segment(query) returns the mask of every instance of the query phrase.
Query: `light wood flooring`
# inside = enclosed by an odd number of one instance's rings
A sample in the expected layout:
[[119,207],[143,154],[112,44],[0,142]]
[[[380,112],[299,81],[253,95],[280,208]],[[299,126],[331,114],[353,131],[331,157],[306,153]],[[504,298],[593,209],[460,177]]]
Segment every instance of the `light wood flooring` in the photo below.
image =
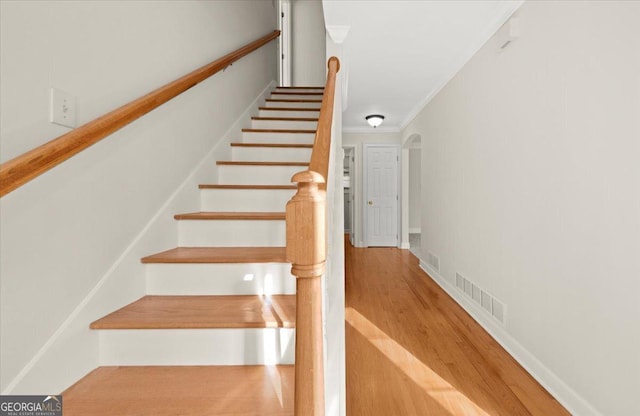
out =
[[[426,416],[521,415],[560,416],[569,414],[482,329],[419,268],[417,259],[407,250],[388,248],[355,249],[346,242],[347,416]],[[101,367],[64,392],[65,415],[131,415],[138,414],[173,415],[293,415],[293,366],[161,367]],[[171,297],[158,297],[144,300],[136,314],[140,316],[157,303],[162,310],[170,307]],[[180,261],[182,255],[208,258],[212,254],[196,252],[164,253],[172,261]],[[251,320],[264,322],[263,305],[253,299]],[[287,297],[288,304],[274,312],[281,317],[292,316],[293,305]],[[275,253],[257,253],[280,257],[284,249],[278,248]],[[122,326],[123,312],[113,317]],[[202,326],[200,320],[193,325]]]
[[358,416],[503,415],[508,416],[529,415],[552,416],[570,414],[545,390],[455,302],[419,268],[417,258],[407,250],[391,248],[352,248],[346,240],[346,258],[347,416]]

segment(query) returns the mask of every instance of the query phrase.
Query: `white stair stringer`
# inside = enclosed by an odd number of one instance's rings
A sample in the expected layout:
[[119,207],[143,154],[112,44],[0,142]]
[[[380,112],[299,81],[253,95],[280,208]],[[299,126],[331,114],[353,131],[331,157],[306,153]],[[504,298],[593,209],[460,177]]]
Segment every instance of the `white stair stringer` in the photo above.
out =
[[[296,189],[234,189],[206,188],[200,190],[200,211],[239,212],[274,212],[283,211],[286,204],[295,194]],[[300,170],[306,170],[302,166]]]
[[241,146],[232,146],[232,160],[237,161],[264,161],[275,162],[279,161],[298,162],[304,162],[308,163],[310,160],[312,148],[292,147],[267,147],[253,146],[249,147]]
[[146,365],[261,365],[294,364],[295,328],[198,328],[196,329],[109,329],[99,330],[100,354],[100,365],[107,366]]
[[[307,170],[308,166],[270,166],[248,165],[218,165],[218,180],[219,184],[243,185],[291,185],[291,179],[294,174],[301,171]],[[258,201],[253,202],[255,205]]]
[[286,225],[284,220],[189,220],[178,220],[178,234],[179,246],[186,247],[281,247],[286,245]]
[[256,295],[295,294],[296,288],[295,278],[290,273],[291,265],[287,263],[152,263],[146,265],[148,295]]

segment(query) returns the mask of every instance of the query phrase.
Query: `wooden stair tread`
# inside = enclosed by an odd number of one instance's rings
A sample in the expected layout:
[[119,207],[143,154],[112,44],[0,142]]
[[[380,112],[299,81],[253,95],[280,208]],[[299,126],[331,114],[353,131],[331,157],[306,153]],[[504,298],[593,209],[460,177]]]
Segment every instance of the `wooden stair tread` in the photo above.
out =
[[293,190],[297,189],[297,185],[243,185],[221,184],[200,184],[198,189],[226,189],[249,190],[253,189],[268,190]]
[[216,161],[217,165],[235,165],[258,166],[307,166],[310,164],[307,162],[269,162],[247,161]]
[[278,111],[297,111],[301,112],[303,111],[314,112],[318,112],[319,114],[320,109],[318,108],[314,108],[286,107],[288,108],[282,107],[259,107],[259,110]]
[[167,416],[182,415],[262,415],[293,416],[294,365],[272,366],[150,366],[98,367],[62,393],[65,416],[142,415]]
[[243,131],[241,132],[249,132],[270,133],[316,133],[316,129],[261,129],[245,128],[241,130]]
[[321,92],[305,92],[285,91],[274,91],[273,90],[272,95],[282,95],[286,97],[286,96],[293,95],[301,95],[313,97],[314,96],[321,96],[325,93]]
[[149,264],[154,263],[286,263],[285,247],[179,247],[168,250],[142,258],[140,262]]
[[278,86],[277,89],[324,89],[324,86],[317,86],[319,87],[311,86],[298,86],[300,87],[292,86]]
[[322,101],[323,100],[305,99],[283,99],[277,98],[279,99],[267,99],[264,101],[269,102],[281,102],[300,103],[321,103]]
[[283,143],[246,143],[234,142],[229,145],[236,147],[258,147],[281,148],[313,148],[313,144],[305,144]]
[[268,297],[257,295],[195,296],[157,296],[148,295],[90,324],[90,329],[202,329],[225,328],[295,328],[295,295],[273,295]]
[[285,220],[285,212],[195,212],[193,213],[178,214],[174,215],[174,219],[179,220]]
[[294,117],[264,117],[255,116],[251,117],[252,120],[269,121],[301,121],[316,122],[320,119],[316,118]]

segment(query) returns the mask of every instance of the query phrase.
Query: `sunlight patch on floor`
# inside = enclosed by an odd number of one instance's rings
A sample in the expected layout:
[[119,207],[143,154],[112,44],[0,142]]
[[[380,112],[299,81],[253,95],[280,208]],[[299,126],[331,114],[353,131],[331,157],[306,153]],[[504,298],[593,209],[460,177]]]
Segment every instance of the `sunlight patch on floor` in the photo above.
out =
[[356,310],[347,306],[345,313],[346,321],[403,372],[426,393],[444,408],[457,415],[461,409],[466,416],[476,415],[481,416],[490,416],[486,412],[398,343]]

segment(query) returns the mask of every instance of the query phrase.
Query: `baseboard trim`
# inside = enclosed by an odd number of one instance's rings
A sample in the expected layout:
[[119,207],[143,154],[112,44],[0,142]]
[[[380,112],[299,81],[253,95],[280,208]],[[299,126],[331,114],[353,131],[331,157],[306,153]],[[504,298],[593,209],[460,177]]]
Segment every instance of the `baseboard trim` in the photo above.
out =
[[421,228],[419,227],[415,227],[413,228],[409,228],[409,233],[412,234],[420,234],[421,232]]
[[421,259],[419,259],[420,268],[435,282],[481,326],[538,382],[573,415],[588,416],[604,416],[548,368],[508,333],[506,329],[501,326],[485,313],[477,305],[467,298],[448,281]]

